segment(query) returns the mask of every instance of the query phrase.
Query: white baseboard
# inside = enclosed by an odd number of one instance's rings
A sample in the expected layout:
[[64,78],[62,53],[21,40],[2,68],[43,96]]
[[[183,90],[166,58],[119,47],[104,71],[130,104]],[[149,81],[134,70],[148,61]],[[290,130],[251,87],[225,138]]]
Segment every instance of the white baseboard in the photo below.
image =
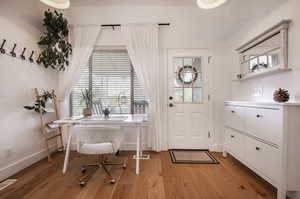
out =
[[[120,150],[127,151],[136,151],[136,143],[125,143],[121,145]],[[152,150],[151,147],[148,147],[144,144],[142,147],[144,151],[150,151]]]
[[[123,143],[120,148],[120,150],[127,151],[135,151],[136,149],[136,144],[135,142],[133,143]],[[223,145],[221,144],[214,144],[209,147],[210,150],[214,152],[222,152],[223,150]],[[77,149],[77,145],[76,143],[72,143],[71,146],[71,151],[76,151]],[[152,150],[151,147],[146,146],[146,144],[143,144],[143,150],[151,151]],[[164,149],[166,148],[162,149],[162,151],[168,151],[167,147],[166,149]]]
[[290,192],[288,190],[287,195],[290,199],[300,199],[300,193],[298,191],[294,191]]
[[209,147],[210,151],[217,152],[222,152],[223,150],[223,145],[221,144],[215,144],[213,145],[212,145]]
[[71,151],[77,151],[77,144],[75,143],[71,143]]
[[[125,143],[121,145],[120,150],[127,151],[135,151],[136,149],[136,143]],[[71,151],[76,151],[77,149],[77,145],[76,143],[72,143],[71,146]],[[143,150],[151,150],[151,148],[149,147],[145,147],[147,146],[143,145]]]
[[[43,149],[43,150],[27,156],[5,167],[0,169],[0,181],[2,181],[9,177],[26,168],[30,166],[38,161],[47,157],[47,154],[46,149]],[[55,149],[56,149],[56,145],[54,145],[50,147],[51,152],[52,151]]]

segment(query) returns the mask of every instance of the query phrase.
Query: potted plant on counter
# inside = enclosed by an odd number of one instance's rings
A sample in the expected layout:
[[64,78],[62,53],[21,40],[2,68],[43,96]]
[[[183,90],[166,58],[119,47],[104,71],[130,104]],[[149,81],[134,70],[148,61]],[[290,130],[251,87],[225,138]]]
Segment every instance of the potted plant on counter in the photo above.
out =
[[83,109],[83,113],[84,117],[87,117],[92,115],[92,91],[88,89],[86,89],[80,92],[82,93],[81,99],[81,103],[85,103],[86,108]]

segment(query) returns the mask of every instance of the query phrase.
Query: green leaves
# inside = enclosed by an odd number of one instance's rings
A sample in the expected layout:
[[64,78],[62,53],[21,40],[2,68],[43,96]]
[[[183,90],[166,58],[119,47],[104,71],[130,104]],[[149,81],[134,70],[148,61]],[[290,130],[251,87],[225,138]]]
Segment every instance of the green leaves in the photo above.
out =
[[43,26],[45,27],[45,32],[41,35],[40,40],[38,43],[43,49],[40,57],[38,61],[43,64],[46,68],[50,67],[54,69],[57,69],[61,71],[65,71],[65,66],[69,66],[69,56],[72,52],[72,45],[68,41],[69,30],[68,25],[68,21],[64,18],[62,14],[56,11],[52,12],[48,10],[44,12]]
[[85,102],[86,106],[86,108],[91,108],[92,106],[92,95],[93,95],[91,90],[87,89],[83,89],[85,90],[81,90],[82,95],[81,98],[80,103]]
[[42,114],[45,114],[46,112],[45,110],[47,102],[50,100],[53,100],[54,96],[55,98],[54,94],[50,91],[43,91],[43,94],[37,97],[35,102],[33,106],[24,106],[25,109],[29,110],[33,110],[38,113],[42,112]]

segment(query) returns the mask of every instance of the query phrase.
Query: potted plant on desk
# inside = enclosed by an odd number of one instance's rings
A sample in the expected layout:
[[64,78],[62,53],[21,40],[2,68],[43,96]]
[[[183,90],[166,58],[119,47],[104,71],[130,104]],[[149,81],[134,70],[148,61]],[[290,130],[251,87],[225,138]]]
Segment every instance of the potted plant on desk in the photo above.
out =
[[83,103],[84,102],[86,106],[87,107],[83,109],[83,113],[84,117],[87,117],[92,115],[92,91],[88,90],[90,89],[84,89],[86,90],[80,92],[82,93],[81,99],[81,103]]

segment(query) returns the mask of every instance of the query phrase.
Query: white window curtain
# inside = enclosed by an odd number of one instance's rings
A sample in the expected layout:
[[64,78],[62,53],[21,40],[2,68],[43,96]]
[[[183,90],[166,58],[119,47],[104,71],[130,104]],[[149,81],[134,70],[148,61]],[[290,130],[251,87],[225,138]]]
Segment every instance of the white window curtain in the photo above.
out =
[[68,106],[67,103],[69,94],[70,94],[73,87],[79,79],[81,72],[88,63],[89,56],[90,56],[100,34],[101,26],[93,25],[74,25],[70,27],[70,39],[72,46],[73,50],[71,58],[70,64],[64,72],[60,72],[59,79],[59,98],[61,109],[61,117],[66,117],[67,115],[66,111]]
[[162,101],[163,97],[160,91],[160,87],[159,62],[159,54],[158,35],[159,29],[157,24],[130,24],[122,26],[125,35],[126,41],[126,45],[129,56],[132,62],[134,68],[137,74],[138,81],[143,85],[146,93],[150,97],[149,112],[149,124],[148,132],[151,136],[151,144],[152,150],[157,151],[162,151],[162,132],[163,126],[162,122],[163,116],[163,109],[162,105],[164,104]]

